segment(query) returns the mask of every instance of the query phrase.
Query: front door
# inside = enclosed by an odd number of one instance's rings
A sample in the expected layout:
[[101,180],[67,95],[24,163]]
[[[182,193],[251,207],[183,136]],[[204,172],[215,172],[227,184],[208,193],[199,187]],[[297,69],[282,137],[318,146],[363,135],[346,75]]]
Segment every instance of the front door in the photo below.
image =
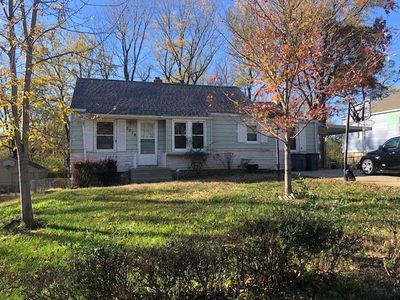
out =
[[138,121],[138,151],[139,149],[138,164],[141,165],[157,165],[157,121]]

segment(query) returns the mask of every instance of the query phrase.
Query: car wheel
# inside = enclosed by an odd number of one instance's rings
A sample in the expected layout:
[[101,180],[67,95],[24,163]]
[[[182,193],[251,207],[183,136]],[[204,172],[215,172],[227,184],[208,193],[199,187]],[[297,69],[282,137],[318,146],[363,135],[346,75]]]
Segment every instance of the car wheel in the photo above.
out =
[[371,175],[375,173],[375,169],[374,162],[370,159],[366,159],[362,161],[361,168],[364,174],[367,175]]

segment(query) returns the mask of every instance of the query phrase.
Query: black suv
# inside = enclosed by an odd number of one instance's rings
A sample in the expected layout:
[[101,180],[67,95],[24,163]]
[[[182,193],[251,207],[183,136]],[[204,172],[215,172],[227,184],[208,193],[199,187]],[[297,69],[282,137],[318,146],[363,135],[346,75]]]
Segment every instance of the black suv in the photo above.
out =
[[400,171],[400,137],[396,137],[390,139],[387,141],[375,151],[369,152],[361,158],[360,163],[361,170],[367,175],[371,175],[380,172],[385,171],[389,172]]

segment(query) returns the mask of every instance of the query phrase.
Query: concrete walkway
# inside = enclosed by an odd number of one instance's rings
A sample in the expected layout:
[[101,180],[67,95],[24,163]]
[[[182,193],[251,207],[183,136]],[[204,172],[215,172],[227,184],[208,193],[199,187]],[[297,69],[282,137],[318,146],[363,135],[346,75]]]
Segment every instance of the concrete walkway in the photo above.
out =
[[[359,182],[369,184],[376,184],[386,186],[400,187],[400,175],[378,175],[368,176],[364,175],[361,171],[357,170],[354,173],[356,177],[356,182]],[[319,178],[331,178],[337,180],[343,180],[343,170],[335,169],[322,169],[324,170],[312,171],[307,171],[299,172],[302,176],[306,177]],[[298,172],[294,172],[295,175]]]

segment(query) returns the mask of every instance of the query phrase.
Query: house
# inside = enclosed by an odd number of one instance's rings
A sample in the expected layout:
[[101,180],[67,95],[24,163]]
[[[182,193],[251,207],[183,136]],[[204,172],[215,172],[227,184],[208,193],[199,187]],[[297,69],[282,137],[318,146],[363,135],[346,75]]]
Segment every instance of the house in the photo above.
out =
[[[8,157],[0,160],[0,192],[7,192],[5,193],[14,192],[18,192],[19,188],[18,161],[14,158]],[[48,173],[45,168],[33,162],[29,162],[29,174],[30,180],[36,180],[46,178]]]
[[378,149],[384,142],[393,137],[400,136],[400,92],[398,92],[371,106],[371,118],[364,122],[359,123],[360,126],[365,125],[366,130],[349,134],[349,153],[350,163],[358,163],[359,160],[364,153]]
[[[119,172],[139,170],[149,166],[171,170],[190,170],[193,166],[193,153],[200,150],[207,155],[203,169],[224,169],[228,164],[222,161],[230,159],[231,168],[242,168],[244,163],[258,164],[260,169],[276,169],[276,140],[258,133],[256,126],[251,123],[245,124],[232,99],[239,101],[248,101],[239,88],[202,85],[192,85],[164,83],[158,78],[153,82],[130,82],[114,80],[88,79],[77,79],[72,101],[72,108],[76,113],[71,116],[70,146],[71,152],[71,164],[78,161],[111,158],[116,159]],[[317,123],[311,123],[298,137],[293,145],[292,151],[298,153],[318,153]]]

